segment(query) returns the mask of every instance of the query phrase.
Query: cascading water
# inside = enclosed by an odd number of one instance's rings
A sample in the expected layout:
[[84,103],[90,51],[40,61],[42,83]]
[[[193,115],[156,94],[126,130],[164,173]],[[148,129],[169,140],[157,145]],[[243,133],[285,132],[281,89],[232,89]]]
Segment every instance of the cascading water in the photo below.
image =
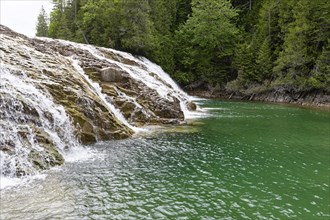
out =
[[[147,130],[132,125],[140,126],[167,123],[178,123],[183,119],[183,115],[188,118],[187,104],[190,99],[161,68],[144,58],[111,49],[101,48],[60,40],[55,40],[44,38],[30,39],[4,28],[0,24],[0,53],[1,57],[0,76],[0,177],[1,181],[8,177],[13,177],[38,174],[40,170],[45,170],[64,163],[80,159],[94,154],[80,147],[79,141],[85,144],[93,143],[98,141],[129,137],[132,133]],[[115,73],[122,77],[122,81],[108,81],[106,77],[112,77]],[[0,188],[4,185],[0,181]]]
[[[0,125],[0,144],[1,148],[0,155],[0,175],[10,177],[27,174],[36,174],[39,168],[46,168],[61,162],[66,148],[78,147],[79,145],[75,137],[71,121],[67,115],[63,107],[55,104],[49,94],[35,85],[31,79],[24,73],[2,65],[0,68],[1,81],[0,82],[0,114],[1,118]],[[54,152],[47,147],[53,144],[58,152]],[[44,160],[38,159],[39,156],[44,157]]]
[[[102,48],[101,51],[94,48],[87,48],[87,50],[94,54],[94,55],[100,59],[105,59],[109,62],[114,63],[119,66],[130,74],[134,78],[142,82],[147,86],[157,91],[160,96],[173,102],[173,97],[177,98],[180,102],[180,107],[184,114],[184,119],[189,119],[203,117],[207,115],[204,111],[197,106],[197,111],[192,111],[187,108],[188,103],[192,102],[194,98],[190,96],[180,88],[170,76],[158,65],[152,62],[144,57],[139,57],[137,58],[132,55],[131,54],[107,48]],[[139,64],[139,67],[135,66],[125,65],[124,62],[118,62],[111,60],[107,59],[103,56],[99,55],[102,51],[107,51],[116,54],[119,60],[129,60],[135,63]]]
[[[134,79],[144,84],[148,87],[156,91],[161,97],[173,102],[176,97],[180,102],[181,109],[184,114],[184,118],[187,119],[196,117],[200,117],[202,113],[195,112],[188,110],[187,105],[191,101],[191,97],[186,94],[162,68],[158,65],[153,63],[147,59],[143,57],[137,58],[132,55],[131,54],[106,48],[97,48],[89,45],[85,45],[66,41],[62,40],[58,40],[63,44],[69,45],[89,52],[91,54],[96,58],[100,60],[103,60],[109,63],[114,64],[119,67],[130,75]],[[105,56],[105,52],[115,53],[119,60],[129,60],[139,65],[140,66],[136,66],[125,64],[125,62],[119,62],[115,60],[109,59]]]
[[151,61],[144,57],[139,58],[142,60],[143,64],[147,67],[150,72],[157,74],[158,78],[165,81],[165,84],[169,85],[169,87],[166,87],[172,89],[172,95],[174,92],[174,96],[180,100],[180,105],[182,110],[184,114],[184,118],[187,119],[197,118],[202,117],[207,115],[204,111],[197,106],[197,111],[190,111],[187,107],[188,102],[192,102],[194,98],[190,96],[179,87],[175,82],[160,66],[156,64],[151,62]]
[[155,116],[155,114],[151,111],[149,111],[143,108],[144,107],[140,105],[136,100],[136,98],[134,98],[130,96],[129,96],[115,87],[115,91],[117,92],[119,98],[123,98],[123,99],[128,101],[134,104],[135,105],[135,109],[133,110],[141,110],[145,115],[149,117],[151,116]]
[[[157,91],[160,96],[169,100],[173,101],[173,97],[177,98],[180,102],[180,107],[184,114],[184,118],[187,119],[206,116],[205,112],[203,112],[197,105],[197,111],[191,111],[187,108],[187,104],[193,100],[193,97],[190,96],[180,88],[170,76],[158,65],[152,62],[145,57],[141,57],[137,58],[130,54],[115,50],[111,49],[102,48],[102,50],[111,52],[116,54],[124,59],[130,60],[140,65],[140,67],[128,67],[132,70],[127,70],[127,64],[126,66],[119,62],[116,62],[116,64],[122,67],[131,74],[132,77],[144,83],[149,87]],[[110,62],[114,62],[113,61],[106,59]]]
[[114,107],[107,99],[106,95],[102,93],[102,90],[98,83],[94,82],[88,77],[84,71],[79,65],[79,61],[72,58],[71,59],[72,63],[75,68],[83,77],[94,90],[94,91],[98,97],[99,96],[100,98],[108,108],[110,112],[111,112],[115,115],[118,120],[131,129],[135,132],[144,131],[145,129],[135,127],[129,124],[128,122],[119,110]]

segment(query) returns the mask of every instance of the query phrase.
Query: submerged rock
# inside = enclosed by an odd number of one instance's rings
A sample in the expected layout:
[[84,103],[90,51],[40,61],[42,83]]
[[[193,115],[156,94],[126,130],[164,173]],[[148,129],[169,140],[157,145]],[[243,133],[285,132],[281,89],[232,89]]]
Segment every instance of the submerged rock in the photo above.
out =
[[1,74],[0,91],[0,114],[1,118],[0,127],[2,131],[0,137],[1,174],[10,175],[19,175],[32,174],[40,169],[47,169],[53,166],[63,164],[65,157],[65,151],[80,143],[88,144],[103,140],[126,138],[138,130],[137,126],[148,124],[157,124],[180,123],[184,118],[185,111],[197,109],[195,104],[191,103],[188,96],[178,87],[160,67],[141,57],[135,57],[130,54],[109,49],[45,38],[29,38],[0,25],[0,49],[1,63],[0,70]]

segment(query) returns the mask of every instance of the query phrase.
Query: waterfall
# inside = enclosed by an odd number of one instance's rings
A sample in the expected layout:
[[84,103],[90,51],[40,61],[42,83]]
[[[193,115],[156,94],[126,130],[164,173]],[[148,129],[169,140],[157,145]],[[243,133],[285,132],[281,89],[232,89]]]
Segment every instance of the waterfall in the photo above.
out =
[[[167,73],[158,65],[143,57],[139,57],[137,58],[132,55],[128,53],[106,48],[98,48],[88,45],[80,44],[62,40],[57,40],[63,44],[69,45],[89,52],[91,54],[97,59],[106,61],[110,63],[118,66],[124,71],[128,73],[134,79],[144,84],[148,87],[156,91],[162,97],[170,101],[174,101],[173,97],[177,98],[180,102],[181,110],[183,111],[185,119],[199,117],[200,113],[193,112],[188,110],[187,105],[191,100],[191,97],[181,89]],[[108,59],[102,51],[116,54],[119,60],[129,60],[139,65],[139,66],[128,65],[123,62],[115,61],[117,60]]]
[[[139,68],[135,67],[129,67],[121,62],[117,62],[107,59],[106,60],[114,63],[122,67],[125,71],[129,72],[132,77],[144,83],[149,87],[157,91],[159,95],[166,99],[173,100],[171,97],[174,97],[180,100],[180,107],[184,114],[184,118],[187,119],[197,118],[206,116],[206,113],[204,112],[197,106],[197,111],[191,111],[187,109],[187,104],[195,99],[190,96],[180,88],[174,80],[158,65],[152,62],[145,57],[141,57],[137,58],[132,55],[131,54],[106,48],[102,48],[102,50],[111,52],[116,54],[124,59],[127,59],[139,64],[140,66]],[[91,48],[87,49],[101,59],[105,59],[105,58],[97,54],[97,52]]]
[[45,91],[35,85],[33,81],[24,72],[18,71],[4,65],[0,65],[0,114],[1,118],[0,125],[0,165],[1,171],[0,175],[3,175],[11,177],[22,174],[36,174],[38,170],[36,165],[31,162],[31,155],[37,153],[42,157],[46,157],[43,164],[38,164],[39,167],[49,167],[51,163],[57,163],[50,152],[45,148],[49,145],[54,145],[59,154],[63,156],[65,149],[79,146],[74,134],[74,130],[71,124],[71,120],[67,115],[63,107],[54,103],[50,95]]
[[82,76],[94,90],[94,91],[96,94],[108,108],[110,112],[112,112],[119,121],[134,131],[134,132],[145,131],[145,129],[135,127],[129,124],[128,122],[125,118],[120,111],[121,110],[116,109],[114,105],[108,101],[106,95],[102,93],[102,90],[99,84],[91,80],[80,66],[79,63],[79,61],[72,58],[71,59],[72,63],[75,68]]
[[45,170],[64,163],[89,157],[94,154],[81,146],[79,142],[86,144],[113,139],[126,138],[134,133],[147,130],[136,126],[160,124],[179,123],[184,118],[191,118],[191,113],[187,107],[192,99],[183,91],[179,87],[161,67],[142,57],[136,57],[131,54],[110,49],[97,47],[60,40],[56,40],[45,38],[30,39],[16,33],[0,28],[0,56],[1,60],[0,71],[0,182],[7,178],[39,174],[40,170]]

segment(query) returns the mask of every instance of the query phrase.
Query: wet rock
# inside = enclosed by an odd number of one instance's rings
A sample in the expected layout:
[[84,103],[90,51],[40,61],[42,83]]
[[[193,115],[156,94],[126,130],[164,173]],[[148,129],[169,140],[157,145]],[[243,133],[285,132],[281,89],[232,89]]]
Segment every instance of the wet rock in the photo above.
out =
[[13,143],[2,143],[0,147],[0,151],[6,152],[10,154],[13,154],[15,151],[15,145],[14,147]]
[[105,82],[127,82],[128,80],[128,78],[127,73],[126,73],[117,67],[107,67],[109,68],[102,69],[101,74],[101,80]]
[[[43,39],[39,38],[31,39],[0,25],[0,51],[3,55],[1,61],[11,73],[30,84],[20,89],[27,90],[32,89],[34,93],[41,93],[46,97],[45,106],[51,105],[53,109],[37,108],[33,105],[41,104],[42,100],[30,100],[29,90],[21,94],[0,91],[0,113],[1,119],[5,118],[7,123],[0,124],[0,129],[12,130],[17,142],[11,142],[9,138],[0,140],[0,151],[10,154],[19,154],[18,144],[27,150],[28,160],[33,166],[28,168],[23,166],[26,161],[16,164],[16,175],[24,175],[33,173],[33,169],[48,169],[53,166],[63,164],[62,150],[71,146],[60,146],[50,134],[52,132],[59,134],[58,139],[67,139],[66,135],[58,125],[62,118],[54,117],[58,114],[67,115],[67,123],[73,126],[72,136],[83,144],[91,144],[97,141],[127,138],[133,134],[132,130],[116,117],[110,105],[119,110],[130,124],[142,126],[146,124],[170,124],[181,123],[184,117],[179,103],[185,101],[185,96],[181,94],[181,101],[179,99],[170,83],[160,77],[154,69],[143,63],[143,58],[135,57],[129,54],[109,49],[82,45],[60,40]],[[196,109],[196,104],[188,103],[187,108],[192,110]],[[15,89],[15,85],[6,85],[6,89],[11,87]],[[159,90],[160,86],[164,90]],[[148,82],[151,79],[155,81]]]
[[188,110],[192,111],[196,111],[197,107],[197,105],[196,104],[192,102],[188,102],[187,106]]

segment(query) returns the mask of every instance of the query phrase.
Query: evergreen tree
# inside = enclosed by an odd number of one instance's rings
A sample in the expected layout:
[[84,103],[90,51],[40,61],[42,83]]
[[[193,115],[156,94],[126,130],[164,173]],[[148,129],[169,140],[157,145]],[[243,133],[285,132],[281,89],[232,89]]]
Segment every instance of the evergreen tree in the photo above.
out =
[[330,4],[326,2],[317,0],[314,1],[302,0],[292,6],[293,17],[292,22],[288,25],[287,32],[284,39],[283,48],[277,61],[275,69],[276,73],[301,89],[307,89],[311,87],[311,83],[319,86],[323,84],[319,81],[316,80],[319,79],[324,82],[324,77],[314,77],[314,74],[318,74],[321,73],[319,67],[322,66],[319,62],[326,53],[327,47],[327,41],[329,38],[330,27],[329,16]]
[[255,70],[256,68],[256,64],[254,56],[254,52],[252,46],[250,46],[252,45],[245,42],[237,45],[235,49],[235,52],[232,65],[234,69],[235,68],[237,72],[237,78],[238,84],[245,84],[245,82],[250,82],[258,78],[257,77]]
[[68,40],[74,40],[75,31],[74,28],[75,19],[71,12],[72,5],[72,1],[70,0],[53,0],[54,6],[53,10],[51,13],[50,17],[49,34],[50,37]]
[[140,1],[132,0],[125,0],[121,1],[119,11],[120,9],[120,21],[119,26],[120,48],[137,54],[144,55],[148,54],[151,50],[152,45],[153,22],[152,24],[149,14],[150,8],[148,0],[138,0]]
[[78,17],[77,26],[79,26],[79,31],[83,32],[89,43],[96,45],[110,47],[117,49],[131,52],[136,54],[147,55],[152,51],[154,30],[153,24],[150,15],[150,8],[148,0],[142,0],[138,1],[132,0],[103,0],[95,1],[87,0],[81,7]]
[[284,40],[284,49],[285,50],[281,51],[279,59],[277,61],[277,65],[275,69],[279,74],[289,79],[296,80],[299,78],[297,77],[305,76],[308,74],[309,70],[308,64],[312,61],[312,57],[307,53],[309,52],[308,45],[308,35],[310,31],[311,27],[311,23],[307,16],[310,10],[307,6],[307,1],[300,1],[295,5],[293,10],[294,16],[294,21],[290,25],[287,33]]
[[272,75],[273,61],[272,57],[270,41],[267,37],[261,45],[258,52],[256,60],[256,70],[254,71],[256,74],[255,81],[259,82],[263,82],[266,79],[270,79]]
[[36,31],[36,36],[43,37],[48,37],[48,29],[49,19],[47,14],[42,5],[42,7],[39,14],[37,20]]
[[180,68],[193,74],[195,80],[205,79],[213,84],[226,82],[230,69],[231,57],[234,53],[235,37],[238,31],[234,23],[234,19],[238,13],[231,7],[230,1],[224,0],[194,0],[192,3],[193,10],[192,15],[187,21],[177,32],[176,38],[177,42],[177,49],[176,59]]
[[[55,6],[51,14],[48,35],[54,38],[59,38],[108,47],[146,56],[159,64],[181,84],[187,84],[197,81],[203,81],[213,85],[223,85],[229,81],[236,80],[232,85],[245,90],[251,86],[262,85],[273,83],[277,86],[283,84],[303,89],[315,88],[322,89],[329,87],[329,69],[330,5],[328,1],[320,0],[204,0],[53,0]],[[47,28],[38,28],[45,27],[43,20],[47,20],[42,12],[38,18],[37,30],[37,36],[46,35]]]
[[329,93],[330,91],[330,38],[329,38],[324,46],[323,45],[322,51],[320,55],[316,60],[316,64],[313,69],[312,72],[312,77],[309,78],[308,82],[310,87],[315,88],[325,88]]
[[176,0],[176,15],[174,25],[174,30],[178,29],[178,27],[186,22],[191,14],[192,14],[192,0]]
[[88,1],[81,5],[81,9],[78,13],[78,18],[77,25],[79,28],[77,31],[76,36],[83,36],[83,41],[96,45],[117,48],[118,43],[119,39],[118,29],[119,25],[119,20],[118,3],[113,0],[101,0],[96,2]]
[[149,0],[150,9],[150,17],[152,21],[154,29],[152,36],[152,51],[150,52],[150,56],[154,61],[158,63],[168,72],[173,72],[174,68],[174,44],[173,40],[174,30],[176,26],[177,0]]

